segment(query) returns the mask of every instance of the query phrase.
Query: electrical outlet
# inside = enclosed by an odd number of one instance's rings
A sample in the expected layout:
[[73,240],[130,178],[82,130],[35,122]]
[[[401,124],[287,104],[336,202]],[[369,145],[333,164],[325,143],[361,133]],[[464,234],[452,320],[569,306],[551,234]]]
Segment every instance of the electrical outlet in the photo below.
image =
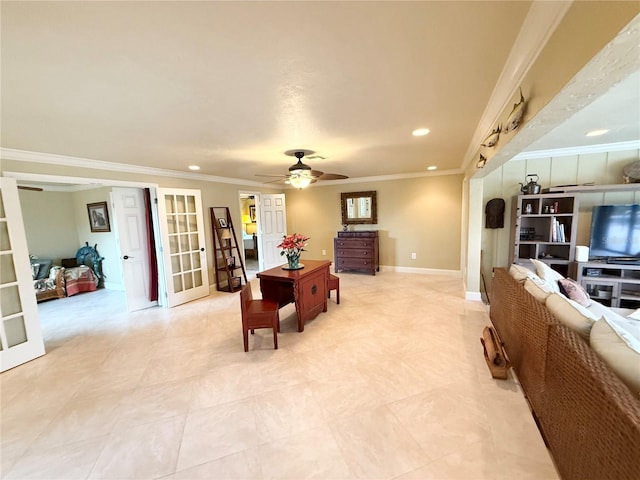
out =
[[417,257],[416,253],[414,252],[412,253],[411,254],[411,259],[415,260]]
[[322,251],[322,255],[325,256],[326,256],[326,251],[324,248]]

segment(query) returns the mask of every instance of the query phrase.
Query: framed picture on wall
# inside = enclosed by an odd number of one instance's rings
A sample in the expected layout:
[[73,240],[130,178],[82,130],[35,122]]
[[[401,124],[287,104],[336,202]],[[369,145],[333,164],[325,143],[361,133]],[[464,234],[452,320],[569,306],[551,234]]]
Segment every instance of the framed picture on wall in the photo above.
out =
[[249,205],[249,211],[250,219],[252,222],[256,222],[256,214],[255,205],[251,205],[250,207]]
[[87,204],[88,214],[91,232],[110,232],[110,224],[107,205],[107,201],[103,202],[99,202]]

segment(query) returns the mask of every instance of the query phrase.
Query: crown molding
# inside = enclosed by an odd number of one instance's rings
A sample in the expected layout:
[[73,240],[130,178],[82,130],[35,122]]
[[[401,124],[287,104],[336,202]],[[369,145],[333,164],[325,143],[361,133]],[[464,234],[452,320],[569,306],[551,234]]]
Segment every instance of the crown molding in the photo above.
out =
[[[0,158],[14,161],[40,163],[108,171],[189,179],[203,181],[266,188],[264,183],[232,178],[207,175],[126,164],[44,153],[5,148],[0,148]],[[434,171],[415,173],[362,177],[331,181],[331,183],[313,184],[309,187],[315,188],[324,186],[395,180],[435,176],[455,175],[464,173],[463,169],[449,169],[451,170]]]
[[245,180],[171,170],[112,162],[53,154],[20,150],[7,148],[0,148],[0,158],[8,160],[48,164],[109,171],[178,178],[229,184],[257,186],[264,187],[262,183]]
[[513,161],[522,160],[559,157],[583,155],[598,153],[609,152],[632,150],[636,150],[640,149],[640,139],[632,141],[584,146],[571,147],[533,151],[523,151],[512,158]]

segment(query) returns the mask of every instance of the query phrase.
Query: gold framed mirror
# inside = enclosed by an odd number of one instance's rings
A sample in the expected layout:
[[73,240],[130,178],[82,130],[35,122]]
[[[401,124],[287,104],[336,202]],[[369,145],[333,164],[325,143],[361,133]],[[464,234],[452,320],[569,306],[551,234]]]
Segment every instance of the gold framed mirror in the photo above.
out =
[[377,198],[376,191],[364,191],[362,192],[353,192],[341,193],[341,201],[342,225],[359,224],[377,224]]

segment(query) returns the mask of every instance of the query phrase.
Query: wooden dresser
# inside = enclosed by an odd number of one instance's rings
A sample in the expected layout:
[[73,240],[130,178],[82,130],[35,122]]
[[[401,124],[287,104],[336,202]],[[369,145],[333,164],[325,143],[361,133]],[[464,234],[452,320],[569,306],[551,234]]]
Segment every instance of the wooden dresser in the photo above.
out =
[[373,276],[379,269],[379,239],[377,230],[369,231],[339,231],[334,239],[334,248],[335,262],[334,267],[336,272],[353,270],[356,271],[365,271]]

